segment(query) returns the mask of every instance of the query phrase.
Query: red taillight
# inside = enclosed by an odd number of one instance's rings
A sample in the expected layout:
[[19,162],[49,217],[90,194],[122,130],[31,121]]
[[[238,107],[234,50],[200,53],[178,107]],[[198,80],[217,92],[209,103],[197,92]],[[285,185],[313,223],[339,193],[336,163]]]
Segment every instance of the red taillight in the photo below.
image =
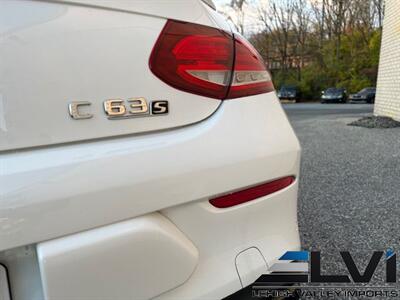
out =
[[165,26],[153,50],[150,60],[150,68],[155,75],[168,84],[178,89],[212,98],[223,99],[227,96],[231,74],[234,48],[232,36],[226,32],[213,28],[200,25],[169,20]]
[[220,99],[234,98],[274,91],[270,76],[261,58],[255,49],[246,41],[242,38],[236,37],[224,31],[211,27],[195,24],[169,20],[166,24],[152,52],[150,59],[150,68],[155,75],[168,84],[178,89],[208,97]]
[[261,57],[251,44],[244,39],[238,36],[235,36],[235,59],[233,77],[230,89],[227,98],[235,98],[269,92],[273,91],[274,89],[270,74],[267,70]]
[[273,193],[283,189],[289,186],[295,181],[295,177],[289,176],[266,183],[242,190],[225,195],[209,200],[212,205],[218,208],[225,208],[233,206],[247,202]]

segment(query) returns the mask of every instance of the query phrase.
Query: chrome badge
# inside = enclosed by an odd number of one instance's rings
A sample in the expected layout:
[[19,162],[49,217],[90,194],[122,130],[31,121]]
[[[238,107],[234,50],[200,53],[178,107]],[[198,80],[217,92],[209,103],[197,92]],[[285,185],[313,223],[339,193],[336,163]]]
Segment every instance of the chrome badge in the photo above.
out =
[[68,107],[70,116],[74,119],[88,119],[93,117],[93,115],[89,113],[85,113],[81,111],[80,112],[80,107],[85,106],[90,106],[91,104],[90,102],[86,101],[73,101],[75,102],[71,102]]
[[[160,100],[152,101],[148,103],[146,99],[142,97],[137,97],[135,98],[130,98],[126,100],[120,99],[109,99],[103,102],[103,108],[108,119],[123,119],[127,118],[151,116],[161,115],[165,115],[169,113],[169,103],[165,100]],[[74,101],[69,104],[69,113],[72,118],[77,120],[80,119],[88,119],[93,117],[93,114],[84,111],[88,109],[83,107],[90,106],[92,102],[84,101]]]

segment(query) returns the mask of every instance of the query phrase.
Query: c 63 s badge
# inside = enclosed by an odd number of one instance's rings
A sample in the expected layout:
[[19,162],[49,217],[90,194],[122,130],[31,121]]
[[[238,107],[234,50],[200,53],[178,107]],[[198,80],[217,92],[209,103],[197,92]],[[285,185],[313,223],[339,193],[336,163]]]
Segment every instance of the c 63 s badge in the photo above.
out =
[[[169,103],[165,100],[160,100],[152,101],[148,103],[145,98],[141,97],[131,98],[126,100],[118,99],[111,99],[104,101],[103,105],[105,113],[109,119],[122,119],[136,117],[143,117],[150,116],[165,115],[169,113]],[[85,101],[74,101],[69,104],[69,113],[72,118],[77,120],[80,119],[88,119],[93,117],[93,114],[88,112],[91,102]]]

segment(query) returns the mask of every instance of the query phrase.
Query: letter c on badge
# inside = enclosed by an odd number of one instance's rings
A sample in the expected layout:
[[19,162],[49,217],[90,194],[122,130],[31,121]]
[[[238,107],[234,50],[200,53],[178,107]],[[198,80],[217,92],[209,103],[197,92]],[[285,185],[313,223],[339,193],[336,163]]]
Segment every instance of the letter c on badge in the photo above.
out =
[[80,113],[79,108],[79,107],[84,106],[90,106],[91,104],[91,102],[87,101],[74,101],[69,104],[69,112],[70,116],[74,119],[88,119],[93,117],[93,115],[89,113]]

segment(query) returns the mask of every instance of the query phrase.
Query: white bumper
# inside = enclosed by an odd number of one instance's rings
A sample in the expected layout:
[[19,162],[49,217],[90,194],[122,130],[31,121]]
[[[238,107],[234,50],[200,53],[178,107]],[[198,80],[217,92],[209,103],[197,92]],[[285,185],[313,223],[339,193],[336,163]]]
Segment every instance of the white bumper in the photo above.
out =
[[266,265],[256,265],[250,268],[238,266],[237,254],[246,249],[254,246],[268,263],[285,251],[299,249],[299,237],[297,229],[297,183],[279,192],[242,205],[227,209],[215,209],[206,200],[216,195],[289,175],[299,176],[300,146],[274,92],[270,93],[224,102],[216,113],[208,119],[197,124],[171,131],[113,139],[1,154],[0,159],[1,172],[0,177],[0,250],[33,244],[158,211],[171,220],[193,243],[199,252],[198,264],[191,278],[180,287],[162,295],[160,299],[178,299],[213,298],[225,296],[237,290],[255,276],[266,269]]

